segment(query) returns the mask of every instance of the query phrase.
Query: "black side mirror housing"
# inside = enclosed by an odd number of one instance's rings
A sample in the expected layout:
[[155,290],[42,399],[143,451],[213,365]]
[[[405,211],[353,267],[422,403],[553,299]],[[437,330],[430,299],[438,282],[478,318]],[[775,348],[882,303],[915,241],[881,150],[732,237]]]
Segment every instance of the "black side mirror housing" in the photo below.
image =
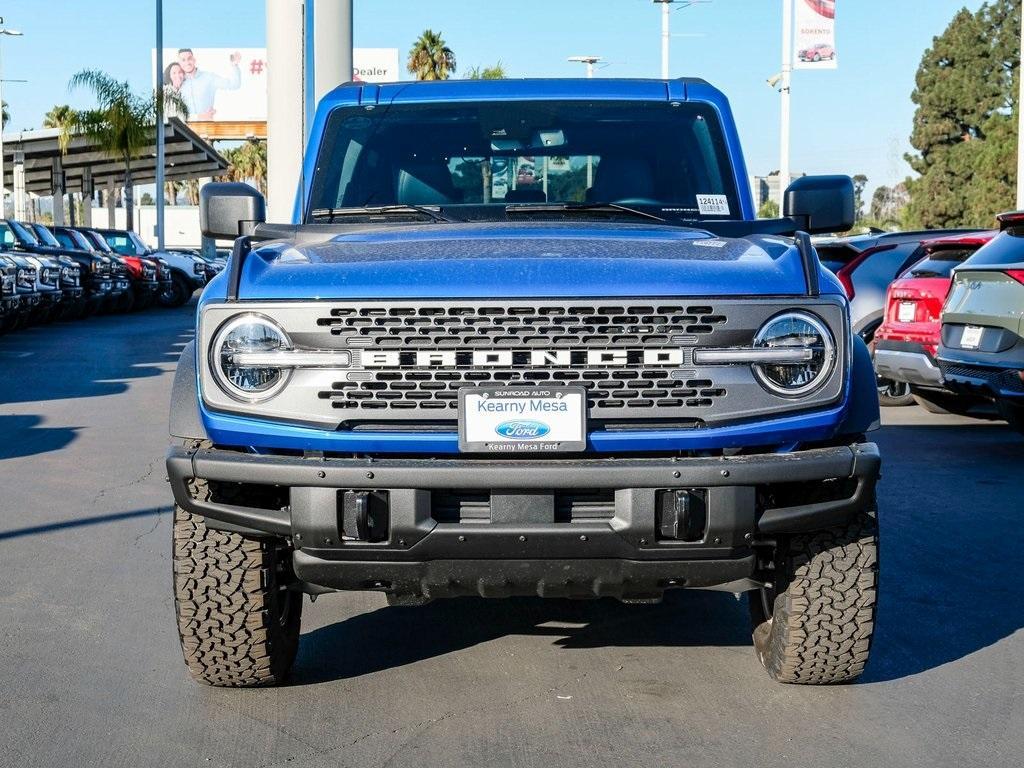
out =
[[231,182],[211,182],[200,188],[200,227],[202,235],[209,238],[223,240],[233,240],[239,237],[253,234],[256,225],[266,221],[266,208],[264,196],[251,186],[243,183]]
[[785,190],[784,197],[783,216],[791,218],[803,224],[802,229],[811,234],[825,234],[849,231],[855,223],[855,204],[854,185],[850,176],[832,175],[830,176],[808,176],[797,179]]

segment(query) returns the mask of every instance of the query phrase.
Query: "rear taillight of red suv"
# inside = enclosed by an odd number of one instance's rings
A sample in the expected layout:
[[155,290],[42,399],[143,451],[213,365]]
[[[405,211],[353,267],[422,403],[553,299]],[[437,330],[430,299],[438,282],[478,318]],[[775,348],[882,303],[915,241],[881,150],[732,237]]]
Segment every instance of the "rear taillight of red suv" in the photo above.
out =
[[840,281],[849,300],[852,301],[855,296],[855,290],[852,280],[853,272],[872,255],[896,248],[896,244],[889,244],[868,248],[860,253],[836,272],[836,275]]
[[1024,270],[1007,270],[1006,274],[1007,274],[1012,278],[1021,283],[1024,284]]

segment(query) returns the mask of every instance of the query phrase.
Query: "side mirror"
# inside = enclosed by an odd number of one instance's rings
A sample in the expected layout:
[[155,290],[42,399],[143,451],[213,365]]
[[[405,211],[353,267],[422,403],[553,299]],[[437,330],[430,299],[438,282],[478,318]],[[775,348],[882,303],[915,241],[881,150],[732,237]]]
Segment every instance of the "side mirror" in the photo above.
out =
[[211,182],[200,188],[200,229],[204,237],[223,240],[233,240],[241,236],[252,234],[257,224],[266,222],[265,198],[254,188],[244,183],[228,182]]
[[834,176],[808,176],[797,179],[786,190],[784,196],[783,216],[792,218],[805,223],[803,229],[811,234],[823,234],[848,231],[855,223],[855,200],[853,180],[847,176],[836,175]]

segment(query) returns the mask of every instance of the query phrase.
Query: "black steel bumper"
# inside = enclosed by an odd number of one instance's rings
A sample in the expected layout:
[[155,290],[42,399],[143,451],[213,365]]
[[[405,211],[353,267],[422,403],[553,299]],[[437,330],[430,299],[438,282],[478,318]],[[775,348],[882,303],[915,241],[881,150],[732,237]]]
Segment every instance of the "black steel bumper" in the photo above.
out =
[[[871,504],[881,464],[876,445],[867,443],[789,453],[734,457],[525,461],[444,459],[330,459],[253,455],[230,450],[171,448],[166,462],[176,503],[218,528],[292,537],[296,575],[306,583],[337,589],[379,589],[398,599],[426,599],[457,594],[603,596],[649,600],[668,588],[736,584],[737,590],[754,587],[755,547],[780,534],[816,530],[838,524]],[[664,495],[684,490],[703,500],[703,523],[692,541],[664,536]],[[353,522],[352,503],[357,496],[377,508],[373,536]],[[193,478],[208,481],[197,494]]]

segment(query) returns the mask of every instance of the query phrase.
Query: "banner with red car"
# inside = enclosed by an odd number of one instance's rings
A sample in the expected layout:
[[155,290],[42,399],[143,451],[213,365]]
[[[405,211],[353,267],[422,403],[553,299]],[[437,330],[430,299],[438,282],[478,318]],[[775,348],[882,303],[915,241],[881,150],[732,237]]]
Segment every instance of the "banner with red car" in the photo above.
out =
[[795,49],[794,69],[837,69],[837,56],[835,34],[835,12],[836,0],[795,0]]

